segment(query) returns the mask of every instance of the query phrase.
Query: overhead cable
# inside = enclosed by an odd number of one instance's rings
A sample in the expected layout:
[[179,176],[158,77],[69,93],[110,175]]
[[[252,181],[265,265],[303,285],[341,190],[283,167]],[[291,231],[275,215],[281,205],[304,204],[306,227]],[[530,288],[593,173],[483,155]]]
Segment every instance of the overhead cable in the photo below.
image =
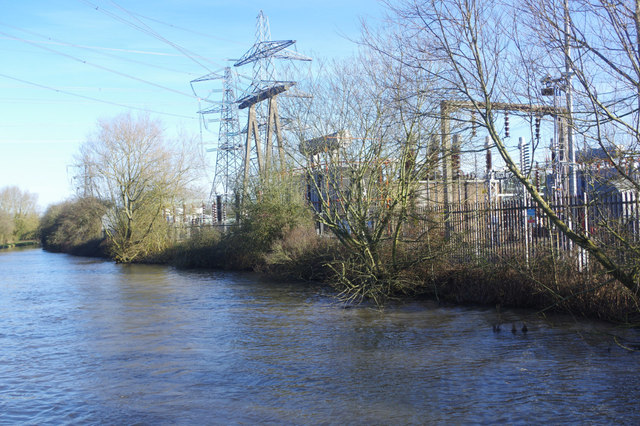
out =
[[[36,44],[52,45],[56,45],[76,48],[88,50],[109,57],[124,61],[162,70],[184,74],[184,71],[169,68],[145,62],[127,58],[102,51],[118,51],[127,53],[144,54],[166,56],[178,56],[178,55],[166,53],[113,48],[92,46],[81,45],[60,40],[8,24],[0,22],[0,25],[4,26],[42,38],[47,39],[46,41],[30,40],[24,39],[25,42]],[[24,40],[16,37],[9,37],[5,36],[1,38],[22,41]],[[195,75],[192,73],[186,73],[188,74]]]
[[219,67],[220,65],[212,62],[210,60],[192,52],[187,49],[172,42],[159,34],[146,24],[135,17],[132,13],[113,2],[112,2],[115,6],[131,16],[134,19],[140,23],[137,24],[103,8],[87,0],[79,0],[82,2],[90,6],[95,10],[104,14],[116,20],[153,37],[171,46],[190,59],[208,71],[212,71],[201,61],[205,61],[213,64]]
[[186,119],[195,120],[195,117],[159,111],[122,104],[92,97],[70,92],[23,79],[0,73],[0,77],[16,81],[33,86],[63,94],[97,102],[134,110],[175,117]]
[[131,79],[140,82],[187,97],[191,98],[195,97],[192,94],[174,89],[134,76],[109,68],[101,65],[95,64],[74,56],[49,47],[43,46],[26,39],[12,36],[4,32],[0,31],[0,35],[14,39],[14,40],[23,42],[44,50],[48,51],[87,65]]

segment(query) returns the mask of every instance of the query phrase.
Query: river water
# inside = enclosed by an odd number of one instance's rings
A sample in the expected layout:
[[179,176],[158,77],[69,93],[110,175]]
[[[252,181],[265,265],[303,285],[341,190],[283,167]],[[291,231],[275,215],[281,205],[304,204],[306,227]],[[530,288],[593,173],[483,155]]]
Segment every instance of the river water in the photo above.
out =
[[527,313],[511,311],[502,313],[503,331],[494,334],[492,324],[498,320],[495,309],[442,307],[428,301],[392,305],[381,311],[364,306],[345,309],[319,287],[263,281],[256,275],[205,271],[179,271],[161,266],[119,265],[105,261],[30,250],[0,251],[0,424],[135,424],[227,424],[231,423],[328,424],[538,423],[640,424],[640,352],[625,351],[613,341],[612,333],[628,344],[640,341],[640,332],[600,323],[554,317],[543,320],[528,314],[528,333],[511,333],[511,321],[521,322]]

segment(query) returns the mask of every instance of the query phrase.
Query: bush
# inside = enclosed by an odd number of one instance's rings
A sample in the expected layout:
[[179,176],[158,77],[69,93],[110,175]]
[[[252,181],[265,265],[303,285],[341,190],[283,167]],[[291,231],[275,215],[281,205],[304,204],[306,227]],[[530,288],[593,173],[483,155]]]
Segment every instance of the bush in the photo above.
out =
[[269,275],[281,278],[311,281],[329,281],[332,276],[331,272],[327,265],[334,260],[340,251],[340,245],[336,239],[318,236],[315,227],[301,225],[291,229],[280,239],[275,241],[270,250],[264,257],[265,261],[262,270]]
[[311,213],[298,191],[295,182],[279,179],[271,183],[264,183],[256,189],[253,197],[246,197],[242,210],[240,223],[223,233],[205,228],[195,229],[190,239],[170,249],[165,255],[177,267],[200,267],[239,270],[259,270],[276,274],[293,267],[297,259],[318,248],[318,244]]
[[49,207],[40,221],[39,233],[43,248],[48,251],[69,253],[77,255],[96,256],[105,256],[105,245],[102,233],[102,218],[106,211],[107,207],[104,203],[94,198],[83,198],[54,205]]
[[309,209],[301,195],[295,179],[288,180],[279,178],[272,182],[264,182],[254,189],[254,195],[245,197],[240,224],[222,237],[217,255],[224,263],[225,267],[236,269],[264,269],[268,262],[268,258],[286,236],[295,229],[299,227],[313,227],[313,220]]
[[224,265],[220,263],[220,258],[219,254],[221,238],[222,238],[220,231],[210,228],[192,229],[191,237],[186,241],[178,244],[166,251],[162,259],[154,259],[162,263],[171,263],[175,266],[181,268],[222,268]]

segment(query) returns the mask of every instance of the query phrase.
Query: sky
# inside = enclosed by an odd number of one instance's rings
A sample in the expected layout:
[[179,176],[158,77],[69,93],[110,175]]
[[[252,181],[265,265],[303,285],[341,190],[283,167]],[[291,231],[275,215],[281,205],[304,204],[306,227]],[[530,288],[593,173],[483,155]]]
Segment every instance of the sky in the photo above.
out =
[[[376,21],[383,17],[386,9],[376,0],[283,0],[264,2],[244,0],[27,0],[18,2],[5,2],[0,20],[0,187],[15,186],[38,195],[40,209],[73,196],[70,167],[81,144],[90,138],[100,119],[108,119],[123,113],[147,113],[162,122],[168,136],[184,133],[199,137],[201,131],[198,99],[191,90],[190,81],[231,64],[249,50],[256,40],[256,19],[261,9],[269,20],[272,40],[296,40],[295,50],[316,60],[350,56],[358,48],[349,40],[358,39],[362,19]],[[205,131],[204,140],[211,140],[213,136]]]

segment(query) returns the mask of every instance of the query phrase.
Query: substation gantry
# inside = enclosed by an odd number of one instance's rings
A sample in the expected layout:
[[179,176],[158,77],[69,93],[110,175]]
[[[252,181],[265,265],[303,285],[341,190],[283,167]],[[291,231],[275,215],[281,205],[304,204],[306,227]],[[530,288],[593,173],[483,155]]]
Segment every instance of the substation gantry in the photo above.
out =
[[[442,157],[443,199],[445,218],[445,234],[449,235],[449,213],[453,192],[453,173],[454,165],[450,158],[454,157],[459,149],[459,142],[454,135],[452,148],[451,127],[451,114],[460,110],[475,112],[480,112],[489,108],[492,111],[515,112],[524,112],[530,114],[535,114],[537,125],[543,116],[550,115],[556,118],[567,115],[567,109],[562,107],[541,105],[495,102],[488,105],[482,102],[446,100],[440,102],[440,115],[441,135],[440,150]],[[491,144],[487,138],[484,145],[487,152],[487,182],[489,186],[488,196],[491,200],[490,180],[489,175],[491,166],[490,153]]]

